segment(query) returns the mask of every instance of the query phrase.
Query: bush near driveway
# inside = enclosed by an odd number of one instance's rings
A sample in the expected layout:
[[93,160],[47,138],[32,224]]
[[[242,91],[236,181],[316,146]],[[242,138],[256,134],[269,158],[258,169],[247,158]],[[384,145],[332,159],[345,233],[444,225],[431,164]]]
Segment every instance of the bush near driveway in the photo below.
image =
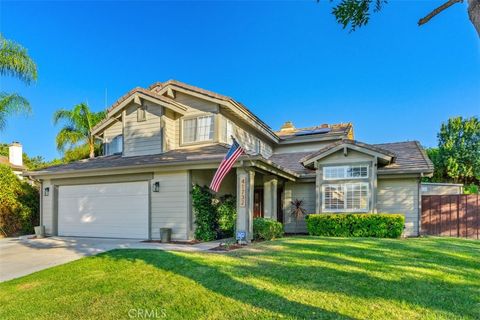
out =
[[253,222],[253,238],[256,240],[271,240],[276,238],[280,238],[283,234],[283,226],[281,223],[269,218],[255,218]]
[[346,237],[367,237],[390,238],[396,238],[400,237],[403,231],[405,218],[400,214],[313,214],[307,216],[306,221],[307,225],[307,229],[310,235],[321,236]]
[[3,230],[0,235],[6,236],[3,232],[10,236],[33,233],[33,227],[39,223],[39,192],[37,188],[31,186],[27,183],[20,180],[12,171],[9,166],[0,165],[0,226]]

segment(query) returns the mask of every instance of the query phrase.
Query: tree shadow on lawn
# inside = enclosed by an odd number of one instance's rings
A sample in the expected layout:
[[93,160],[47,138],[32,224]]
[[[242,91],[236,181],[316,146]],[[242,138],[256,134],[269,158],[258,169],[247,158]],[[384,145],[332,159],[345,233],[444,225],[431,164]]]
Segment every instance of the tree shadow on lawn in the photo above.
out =
[[[255,277],[264,281],[320,292],[328,292],[374,301],[379,298],[465,317],[477,318],[478,314],[479,296],[478,273],[464,273],[462,269],[466,264],[472,268],[479,265],[469,259],[453,257],[448,254],[443,255],[429,248],[421,249],[400,240],[394,241],[373,241],[369,239],[357,239],[353,241],[342,239],[319,239],[317,244],[314,238],[306,238],[304,242],[287,239],[258,246],[258,250],[242,250],[226,255],[232,259],[238,259],[234,264],[225,265],[201,262],[208,259],[207,255],[192,257],[167,252],[127,251],[114,251],[106,254],[110,257],[117,259],[140,260],[158,268],[192,279],[206,288],[222,295],[245,303],[290,317],[307,318],[350,318],[341,314],[289,300],[282,296],[239,281],[234,278]],[[409,274],[409,267],[423,268],[426,273],[430,270],[454,274],[463,278],[469,276],[468,281],[453,283],[428,274],[419,273]],[[268,248],[272,244],[277,247],[274,251]],[[429,256],[436,254],[434,261]],[[441,269],[445,265],[450,269]]]
[[[98,256],[95,258],[100,258],[105,257],[122,260],[137,261],[142,261],[152,266],[190,279],[201,285],[205,288],[223,296],[245,303],[258,308],[268,310],[272,312],[280,314],[285,317],[307,319],[346,319],[350,320],[354,318],[335,312],[289,300],[282,296],[245,283],[237,280],[222,270],[222,265],[204,264],[199,262],[198,259],[191,259],[184,256],[166,251],[121,249],[122,250],[114,250]],[[209,254],[214,255],[217,253],[210,253]]]
[[[267,251],[261,252],[249,253],[250,259],[258,262],[254,268],[249,266],[240,268],[235,272],[248,274],[253,272],[259,277],[289,284],[295,283],[309,289],[342,293],[363,298],[372,299],[379,298],[406,303],[474,319],[480,314],[480,264],[475,252],[468,243],[466,247],[472,258],[457,257],[447,252],[441,252],[437,245],[432,246],[435,250],[429,248],[423,249],[400,240],[392,240],[348,239],[319,239],[319,243],[315,243],[315,238],[309,238],[305,244],[287,240],[280,242],[284,249],[276,252],[277,259],[284,262],[280,265],[270,262],[272,254]],[[447,249],[456,252],[465,251],[462,242]],[[440,278],[446,275],[460,277],[460,282]],[[271,277],[281,271],[283,278]],[[304,275],[298,275],[298,268],[302,268]],[[362,244],[375,244],[371,247],[362,247]],[[322,262],[323,266],[315,266],[315,262]],[[246,254],[243,259],[248,259]]]

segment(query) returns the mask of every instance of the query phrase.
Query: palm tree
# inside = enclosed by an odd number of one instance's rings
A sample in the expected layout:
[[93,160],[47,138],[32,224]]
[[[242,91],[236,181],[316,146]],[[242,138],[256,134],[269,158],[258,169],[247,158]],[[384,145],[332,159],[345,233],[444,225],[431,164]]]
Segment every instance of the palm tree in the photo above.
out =
[[[29,57],[26,49],[13,41],[4,38],[2,34],[0,34],[0,75],[5,76],[12,76],[21,80],[28,85],[37,80],[37,68],[35,62]],[[7,115],[25,113],[23,114],[28,114],[32,111],[28,101],[17,93],[0,92],[0,131],[5,128]]]
[[295,221],[295,233],[299,232],[298,231],[298,223],[301,217],[307,214],[307,210],[303,208],[304,202],[304,200],[294,199],[296,200],[291,201],[291,215],[294,217]]
[[71,150],[76,147],[81,146],[88,146],[89,154],[89,158],[94,158],[96,142],[92,132],[93,127],[98,123],[105,118],[105,111],[93,112],[89,109],[88,105],[84,103],[81,103],[74,106],[72,110],[60,109],[55,112],[53,118],[54,124],[58,124],[61,120],[66,123],[57,135],[56,138],[57,149],[60,151]]

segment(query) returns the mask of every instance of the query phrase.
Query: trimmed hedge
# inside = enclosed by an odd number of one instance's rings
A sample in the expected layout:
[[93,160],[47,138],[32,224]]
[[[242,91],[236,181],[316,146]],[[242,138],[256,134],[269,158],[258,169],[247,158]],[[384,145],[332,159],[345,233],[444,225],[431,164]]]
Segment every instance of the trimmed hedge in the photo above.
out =
[[253,221],[253,238],[256,240],[270,240],[281,237],[283,234],[283,226],[281,223],[269,218],[255,218]]
[[389,238],[399,238],[403,232],[405,219],[403,215],[399,214],[313,214],[306,217],[307,229],[310,235],[321,236],[344,237],[366,237]]

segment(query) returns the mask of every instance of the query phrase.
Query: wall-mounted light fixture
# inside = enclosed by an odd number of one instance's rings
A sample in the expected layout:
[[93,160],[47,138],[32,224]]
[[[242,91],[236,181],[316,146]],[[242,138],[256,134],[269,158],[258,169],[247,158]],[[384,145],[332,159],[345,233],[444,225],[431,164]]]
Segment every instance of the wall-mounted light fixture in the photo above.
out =
[[158,181],[154,183],[153,186],[153,192],[159,192],[160,190],[160,184]]
[[50,188],[49,187],[45,187],[47,188],[44,188],[44,196],[49,196],[49,192]]

